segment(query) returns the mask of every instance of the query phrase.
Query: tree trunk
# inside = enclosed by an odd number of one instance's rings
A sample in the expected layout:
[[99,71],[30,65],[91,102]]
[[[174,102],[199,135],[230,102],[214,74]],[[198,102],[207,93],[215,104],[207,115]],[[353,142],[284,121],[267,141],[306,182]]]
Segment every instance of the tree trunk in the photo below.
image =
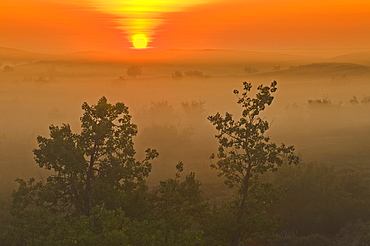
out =
[[242,197],[240,205],[237,212],[237,216],[235,226],[235,231],[232,239],[231,246],[239,246],[242,236],[242,229],[243,231],[242,224],[242,220],[244,219],[246,206],[247,199],[249,187],[249,182],[251,174],[251,165],[248,165],[247,173],[244,179],[243,184]]
[[92,150],[92,151],[86,177],[85,185],[84,202],[84,215],[89,216],[90,216],[91,212],[91,204],[90,197],[92,186],[92,182],[94,174],[94,169],[95,158],[98,147],[96,141]]
[[86,182],[84,198],[84,215],[89,216],[90,216],[91,209],[90,204],[90,199],[91,187],[91,183],[93,172],[92,168],[89,167],[89,170],[87,172]]

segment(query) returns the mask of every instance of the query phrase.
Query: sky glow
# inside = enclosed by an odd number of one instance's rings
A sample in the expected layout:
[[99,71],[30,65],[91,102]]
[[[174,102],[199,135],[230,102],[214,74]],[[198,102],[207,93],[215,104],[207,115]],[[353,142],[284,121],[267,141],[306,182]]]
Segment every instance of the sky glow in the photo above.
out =
[[234,50],[325,49],[369,49],[370,37],[370,1],[360,0],[298,0],[242,0],[165,1],[131,0],[126,1],[108,0],[0,0],[0,47],[10,47],[45,53],[60,53],[89,50],[114,52],[133,48],[134,35],[145,35],[148,47],[155,49],[230,49]]
[[139,47],[143,49],[143,45],[138,45],[138,35],[145,38],[146,44],[151,41],[156,28],[164,22],[162,15],[168,12],[178,12],[183,11],[188,7],[204,3],[210,2],[210,0],[177,0],[173,1],[167,0],[128,0],[124,1],[112,0],[94,0],[88,3],[104,12],[120,16],[123,18],[118,20],[121,29],[127,34],[129,39],[132,40],[133,46],[135,48]]

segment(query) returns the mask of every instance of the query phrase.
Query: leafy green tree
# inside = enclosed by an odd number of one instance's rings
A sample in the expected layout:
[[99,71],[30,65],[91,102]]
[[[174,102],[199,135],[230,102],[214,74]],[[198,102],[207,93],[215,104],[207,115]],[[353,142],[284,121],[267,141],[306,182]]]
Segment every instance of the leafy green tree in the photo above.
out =
[[86,102],[82,106],[84,112],[81,118],[81,133],[72,133],[69,124],[60,127],[50,126],[50,138],[38,137],[38,148],[34,150],[35,158],[40,167],[53,171],[52,175],[45,181],[37,181],[33,178],[27,181],[19,179],[19,189],[13,193],[12,214],[14,219],[0,238],[4,245],[35,245],[39,246],[48,245],[150,245],[154,246],[169,245],[202,246],[203,231],[199,229],[199,221],[207,208],[207,204],[200,189],[200,183],[192,172],[181,180],[180,173],[184,170],[181,161],[176,167],[178,171],[175,178],[160,182],[159,187],[150,191],[146,185],[145,181],[151,170],[151,160],[159,155],[155,150],[147,149],[145,159],[137,162],[132,139],[137,133],[137,126],[132,124],[128,109],[123,103],[109,104],[104,96],[96,105],[89,106]]
[[50,138],[38,136],[37,140],[39,147],[34,150],[35,160],[41,168],[53,170],[54,174],[47,178],[46,182],[37,182],[33,179],[27,182],[19,179],[20,187],[14,194],[13,207],[13,212],[34,206],[47,208],[55,212],[60,212],[68,214],[74,213],[81,215],[90,216],[94,210],[124,208],[128,208],[133,204],[127,204],[135,192],[146,189],[145,180],[151,170],[151,160],[159,155],[155,150],[147,149],[145,159],[141,161],[136,161],[133,138],[137,133],[137,126],[133,124],[127,108],[123,103],[109,104],[106,98],[102,97],[97,104],[90,106],[85,102],[82,106],[84,112],[81,118],[81,134],[73,133],[69,125],[65,124],[61,127],[50,125]]
[[266,136],[266,132],[269,128],[269,123],[261,118],[260,114],[267,106],[271,105],[274,98],[272,95],[276,90],[277,81],[273,81],[270,86],[265,86],[261,85],[257,87],[257,93],[255,98],[248,96],[252,88],[252,83],[243,82],[244,91],[240,94],[238,90],[233,90],[238,99],[237,103],[241,105],[243,109],[241,117],[237,120],[234,119],[232,114],[228,113],[224,116],[219,113],[213,116],[208,117],[209,121],[215,126],[218,132],[216,136],[219,142],[218,155],[218,161],[210,166],[219,171],[219,176],[225,176],[225,183],[231,188],[237,186],[239,196],[235,205],[235,219],[231,244],[233,246],[239,245],[243,239],[248,233],[248,228],[245,222],[251,215],[247,216],[249,211],[250,204],[253,199],[251,192],[251,188],[258,183],[258,177],[262,174],[268,171],[276,171],[285,161],[289,164],[298,164],[298,158],[293,152],[295,147],[291,146],[280,145],[270,142],[270,137]]
[[189,173],[181,182],[181,174],[183,171],[183,163],[179,162],[176,166],[177,172],[175,177],[164,181],[160,181],[160,186],[154,192],[155,197],[153,201],[153,213],[156,219],[164,219],[169,227],[173,230],[178,231],[186,230],[197,224],[199,225],[204,218],[208,209],[208,204],[203,196],[203,192],[200,188],[201,184],[195,177],[195,173]]

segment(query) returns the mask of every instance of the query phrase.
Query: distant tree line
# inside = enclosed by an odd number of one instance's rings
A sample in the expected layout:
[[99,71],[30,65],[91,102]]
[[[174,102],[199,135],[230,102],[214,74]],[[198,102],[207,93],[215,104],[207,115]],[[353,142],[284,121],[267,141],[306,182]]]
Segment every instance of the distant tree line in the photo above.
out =
[[203,79],[206,78],[210,78],[211,76],[200,71],[196,70],[188,70],[184,72],[179,71],[175,71],[172,75],[172,78],[176,79],[180,79],[185,77],[194,78],[199,78]]

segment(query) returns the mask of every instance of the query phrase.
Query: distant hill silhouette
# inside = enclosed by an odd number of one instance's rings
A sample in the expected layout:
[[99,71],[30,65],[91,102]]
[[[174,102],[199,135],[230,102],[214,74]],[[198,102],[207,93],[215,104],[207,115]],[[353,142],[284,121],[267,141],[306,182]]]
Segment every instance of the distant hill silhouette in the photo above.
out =
[[344,55],[331,58],[329,60],[333,62],[344,62],[355,63],[365,65],[369,65],[370,67],[370,51],[366,51],[364,52],[360,52]]
[[10,48],[0,47],[0,61],[11,61],[30,60],[35,60],[46,59],[50,59],[51,55],[42,54],[38,53],[25,51],[17,49]]
[[148,51],[148,55],[155,57],[160,57],[164,60],[175,61],[179,61],[189,63],[200,64],[204,63],[215,64],[223,64],[228,65],[237,64],[268,63],[277,65],[281,63],[300,63],[312,62],[316,60],[315,58],[308,57],[296,55],[289,55],[283,54],[262,52],[256,51],[245,51],[229,50],[213,49],[191,50],[171,49],[166,50],[156,50]]
[[[171,49],[164,50],[160,49],[149,49],[143,50],[127,49],[123,51],[115,53],[102,52],[98,51],[87,51],[62,54],[43,54],[16,49],[0,47],[0,61],[26,61],[30,62],[45,61],[102,61],[129,62],[150,62],[195,64],[215,64],[228,66],[237,65],[259,64],[257,63],[269,64],[272,66],[280,66],[284,67],[292,65],[316,63],[316,65],[306,65],[310,67],[304,67],[294,70],[290,70],[290,72],[294,71],[298,73],[304,73],[303,69],[324,69],[325,67],[333,72],[337,69],[354,69],[361,72],[364,68],[349,68],[349,64],[355,64],[370,65],[370,52],[360,52],[326,59],[318,57],[310,57],[299,55],[291,55],[276,53],[272,53],[257,51],[244,51],[217,49],[203,49],[193,50]],[[277,71],[274,73],[284,73],[284,71]],[[348,65],[334,65],[339,63]],[[324,66],[325,62],[329,62]],[[297,70],[303,70],[300,72]]]
[[43,54],[16,49],[0,47],[0,61],[5,60],[30,60],[35,61],[39,60],[50,61],[68,61],[66,60],[97,61],[148,62],[178,62],[196,64],[208,63],[215,64],[227,64],[258,63],[269,63],[277,65],[281,63],[304,63],[317,61],[317,58],[310,58],[302,56],[268,53],[256,51],[242,51],[210,49],[198,50],[190,50],[172,49],[164,50],[154,49],[140,50],[128,49],[124,51],[113,54],[105,52],[91,51],[78,52],[63,54]]
[[305,65],[293,66],[287,69],[258,74],[257,76],[276,77],[280,78],[283,77],[293,77],[298,78],[300,77],[305,78],[322,77],[320,78],[327,77],[341,77],[343,78],[349,76],[359,76],[370,75],[370,66],[361,65],[352,63],[343,63],[326,62],[322,63],[316,63]]
[[73,60],[109,60],[110,57],[114,57],[114,55],[110,53],[106,52],[94,51],[82,51],[84,52],[79,52],[69,53],[57,56],[56,57],[56,58],[68,60],[70,59]]

